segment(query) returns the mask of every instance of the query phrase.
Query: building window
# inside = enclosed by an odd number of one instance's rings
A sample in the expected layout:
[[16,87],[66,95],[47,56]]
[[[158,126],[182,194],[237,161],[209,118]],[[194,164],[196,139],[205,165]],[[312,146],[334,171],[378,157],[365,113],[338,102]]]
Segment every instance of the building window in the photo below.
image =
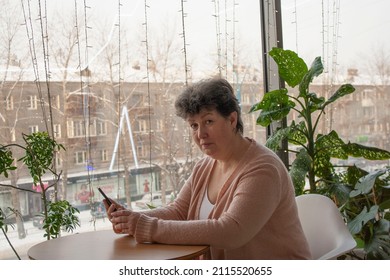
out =
[[147,121],[145,120],[138,120],[139,132],[147,132],[148,130]]
[[163,131],[164,127],[164,121],[162,119],[158,119],[156,125],[156,130],[159,131]]
[[142,158],[143,156],[143,158],[147,156],[146,150],[148,150],[142,145],[138,146],[137,147],[137,155]]
[[251,104],[251,98],[250,94],[242,94],[242,97],[241,104]]
[[38,125],[33,125],[29,126],[29,133],[31,134],[35,133],[39,131],[39,129]]
[[107,128],[106,123],[105,121],[97,120],[96,121],[96,135],[106,135],[107,133]]
[[61,158],[59,154],[58,153],[55,159],[56,161],[56,167],[62,167],[62,162]]
[[10,132],[11,136],[11,141],[14,142],[16,141],[16,137],[15,130],[13,127]]
[[58,109],[60,109],[60,105],[61,105],[60,101],[60,97],[58,94],[56,97],[56,105]]
[[83,120],[69,120],[67,125],[68,137],[73,138],[88,136],[107,135],[107,125],[105,121],[94,119],[89,127],[88,126],[86,131],[85,121]]
[[5,98],[6,108],[6,110],[12,110],[14,109],[13,98],[12,96],[9,96]]
[[54,133],[56,139],[61,138],[61,125],[59,124],[55,124],[53,128],[54,128]]
[[101,161],[105,162],[108,161],[108,155],[107,150],[103,149],[102,151],[101,149]]
[[33,96],[29,96],[27,107],[28,109],[32,110],[36,110],[37,108],[37,96],[35,95],[31,95]]
[[68,123],[67,132],[68,130],[68,137],[72,138],[83,137],[85,136],[85,128],[84,121],[82,120],[69,120]]
[[87,156],[86,151],[79,151],[75,152],[75,164],[82,165],[80,164],[85,164]]

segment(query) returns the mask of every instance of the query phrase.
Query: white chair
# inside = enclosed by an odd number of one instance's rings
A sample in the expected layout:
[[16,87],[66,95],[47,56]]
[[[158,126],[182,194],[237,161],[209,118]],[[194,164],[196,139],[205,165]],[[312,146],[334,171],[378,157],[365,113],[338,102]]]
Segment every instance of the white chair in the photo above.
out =
[[356,247],[356,242],[352,236],[343,220],[338,208],[332,200],[325,196],[317,194],[305,194],[296,197],[299,217],[312,254],[313,259],[323,260],[328,259],[334,259],[338,256],[351,250]]

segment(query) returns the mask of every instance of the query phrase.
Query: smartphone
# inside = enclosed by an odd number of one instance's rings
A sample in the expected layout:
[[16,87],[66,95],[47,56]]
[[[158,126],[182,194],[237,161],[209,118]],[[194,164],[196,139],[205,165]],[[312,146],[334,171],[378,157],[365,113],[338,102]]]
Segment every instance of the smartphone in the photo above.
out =
[[98,189],[100,193],[101,193],[106,200],[107,204],[110,206],[112,203],[110,199],[108,197],[99,186]]

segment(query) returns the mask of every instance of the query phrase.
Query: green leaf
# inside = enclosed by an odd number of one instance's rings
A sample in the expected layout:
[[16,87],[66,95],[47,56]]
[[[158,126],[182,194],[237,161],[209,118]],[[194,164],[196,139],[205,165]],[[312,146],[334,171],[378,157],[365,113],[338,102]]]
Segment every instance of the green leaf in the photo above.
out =
[[7,179],[8,177],[8,171],[11,171],[16,169],[16,167],[12,165],[14,160],[13,157],[12,151],[2,146],[0,148],[0,175],[3,174]]
[[296,191],[296,195],[298,195],[302,193],[305,185],[305,181],[306,175],[309,171],[311,167],[312,161],[311,157],[310,157],[305,149],[301,149],[293,162],[289,172],[293,182]]
[[379,204],[380,209],[383,211],[390,209],[390,198],[389,200],[383,201],[383,202]]
[[323,108],[327,106],[328,104],[332,103],[338,99],[346,95],[353,93],[355,90],[355,88],[350,84],[343,84],[345,85],[341,85],[339,89],[324,103]]
[[267,126],[273,121],[281,120],[284,117],[289,113],[290,109],[294,107],[295,103],[289,100],[286,89],[281,89],[265,93],[263,98],[260,102],[256,104],[251,108],[250,112],[256,111],[261,109],[261,112],[257,120],[257,124],[259,124],[263,126]]
[[72,231],[78,226],[80,226],[80,222],[79,218],[74,213],[80,213],[78,209],[73,207],[69,202],[65,200],[54,202],[48,202],[48,215],[46,219],[44,219],[44,223],[43,227],[46,232],[44,236],[49,236],[52,238],[57,238],[61,232],[61,228],[64,228],[68,232]]
[[319,134],[315,143],[316,149],[316,150],[329,155],[330,157],[342,159],[347,159],[348,155],[344,148],[345,147],[345,143],[343,141],[338,135],[336,131],[332,130],[329,134],[325,135],[323,135]]
[[364,225],[369,221],[375,219],[376,216],[378,212],[379,206],[375,205],[371,207],[369,212],[367,212],[367,208],[365,205],[363,209],[353,220],[348,223],[348,227],[349,229],[352,234],[356,234],[360,232]]
[[382,219],[374,224],[373,231],[373,235],[370,241],[366,243],[365,248],[364,248],[367,253],[367,259],[384,260],[390,260],[390,237],[389,233],[390,227],[390,221]]
[[304,120],[296,125],[294,121],[293,121],[290,126],[289,134],[288,137],[288,141],[293,144],[296,145],[300,145],[302,146],[308,142],[306,141],[308,141],[305,133],[307,133],[307,131]]
[[345,173],[345,181],[349,184],[353,186],[355,186],[359,179],[368,174],[368,172],[362,169],[355,165],[348,167]]
[[322,178],[327,178],[331,177],[334,170],[333,162],[332,164],[331,159],[333,157],[345,159],[349,158],[343,149],[344,142],[340,139],[335,131],[331,131],[328,135],[323,135],[319,134],[315,143],[315,147],[314,166],[316,176]]
[[314,161],[313,165],[315,176],[320,178],[324,178],[328,180],[333,177],[334,173],[334,167],[331,161],[331,160],[330,156],[326,153],[319,153],[314,157]]
[[357,182],[353,191],[351,191],[350,196],[351,198],[357,196],[361,194],[368,194],[372,189],[377,178],[385,173],[385,170],[378,170],[368,174],[363,177]]
[[355,143],[346,143],[343,148],[346,152],[349,155],[355,157],[362,157],[366,159],[373,160],[385,160],[390,159],[390,152],[379,148],[366,146]]
[[316,97],[318,96],[314,93],[310,93],[307,95],[309,100],[308,105],[309,109],[310,107],[310,112],[312,113],[318,110],[322,110],[322,104],[324,103],[325,99],[324,97]]
[[269,53],[274,60],[278,66],[279,74],[282,78],[290,87],[294,87],[299,84],[304,76],[308,72],[308,68],[306,64],[295,52],[288,50],[284,50],[280,48],[273,48]]
[[268,138],[265,144],[265,146],[274,151],[278,151],[280,149],[280,145],[283,139],[287,138],[288,137],[290,128],[288,127],[286,128],[279,129]]
[[18,160],[24,162],[28,168],[35,184],[37,184],[48,169],[50,169],[52,166],[55,153],[59,151],[64,148],[53,139],[49,136],[47,132],[38,132],[28,135],[23,135],[23,138],[26,143],[26,155]]
[[320,57],[317,57],[313,62],[309,70],[304,76],[302,80],[299,85],[299,96],[302,97],[307,97],[308,95],[309,86],[312,81],[314,77],[319,76],[323,71],[323,65]]

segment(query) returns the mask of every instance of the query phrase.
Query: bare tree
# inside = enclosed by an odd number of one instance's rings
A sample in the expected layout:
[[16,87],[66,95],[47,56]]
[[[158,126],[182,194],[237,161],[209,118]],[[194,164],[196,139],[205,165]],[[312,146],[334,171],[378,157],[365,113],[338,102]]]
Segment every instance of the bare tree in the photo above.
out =
[[372,80],[372,83],[380,87],[385,87],[390,85],[390,49],[386,49],[384,44],[373,49],[370,56],[367,60],[367,68]]
[[[83,85],[81,76],[82,71],[79,59],[79,53],[82,49],[82,45],[85,40],[81,37],[83,25],[80,19],[78,25],[75,13],[69,14],[58,14],[52,15],[56,20],[50,29],[49,43],[54,76],[61,83],[61,94],[58,94],[61,100],[59,104],[53,100],[52,101],[55,118],[54,122],[59,125],[61,131],[57,131],[57,134],[62,136],[60,140],[66,148],[61,157],[63,173],[60,194],[63,198],[67,198],[67,189],[66,187],[69,169],[69,161],[73,148],[69,140],[67,125],[67,121],[71,112],[68,107],[74,105],[71,101],[71,96],[83,90]],[[80,85],[77,89],[68,87],[69,81],[80,81]],[[52,137],[58,137],[56,134]]]
[[[0,5],[5,8],[0,15],[0,28],[1,32],[0,41],[0,62],[1,68],[0,95],[5,98],[1,100],[0,113],[0,132],[1,142],[8,145],[14,141],[17,133],[17,124],[19,120],[18,114],[22,103],[22,93],[17,86],[23,75],[23,71],[21,67],[21,59],[18,59],[18,55],[21,56],[26,55],[22,52],[18,53],[18,44],[20,44],[21,18],[18,9],[20,7],[11,1],[5,0],[1,0]],[[23,223],[19,197],[19,191],[15,188],[11,188],[11,200],[12,206],[20,215],[16,215],[16,222],[19,238],[24,238],[26,234]],[[19,177],[16,170],[11,173],[11,185],[16,186]],[[15,114],[14,118],[8,118],[8,114]],[[18,164],[16,157],[14,163]],[[13,154],[17,157],[17,153]]]

